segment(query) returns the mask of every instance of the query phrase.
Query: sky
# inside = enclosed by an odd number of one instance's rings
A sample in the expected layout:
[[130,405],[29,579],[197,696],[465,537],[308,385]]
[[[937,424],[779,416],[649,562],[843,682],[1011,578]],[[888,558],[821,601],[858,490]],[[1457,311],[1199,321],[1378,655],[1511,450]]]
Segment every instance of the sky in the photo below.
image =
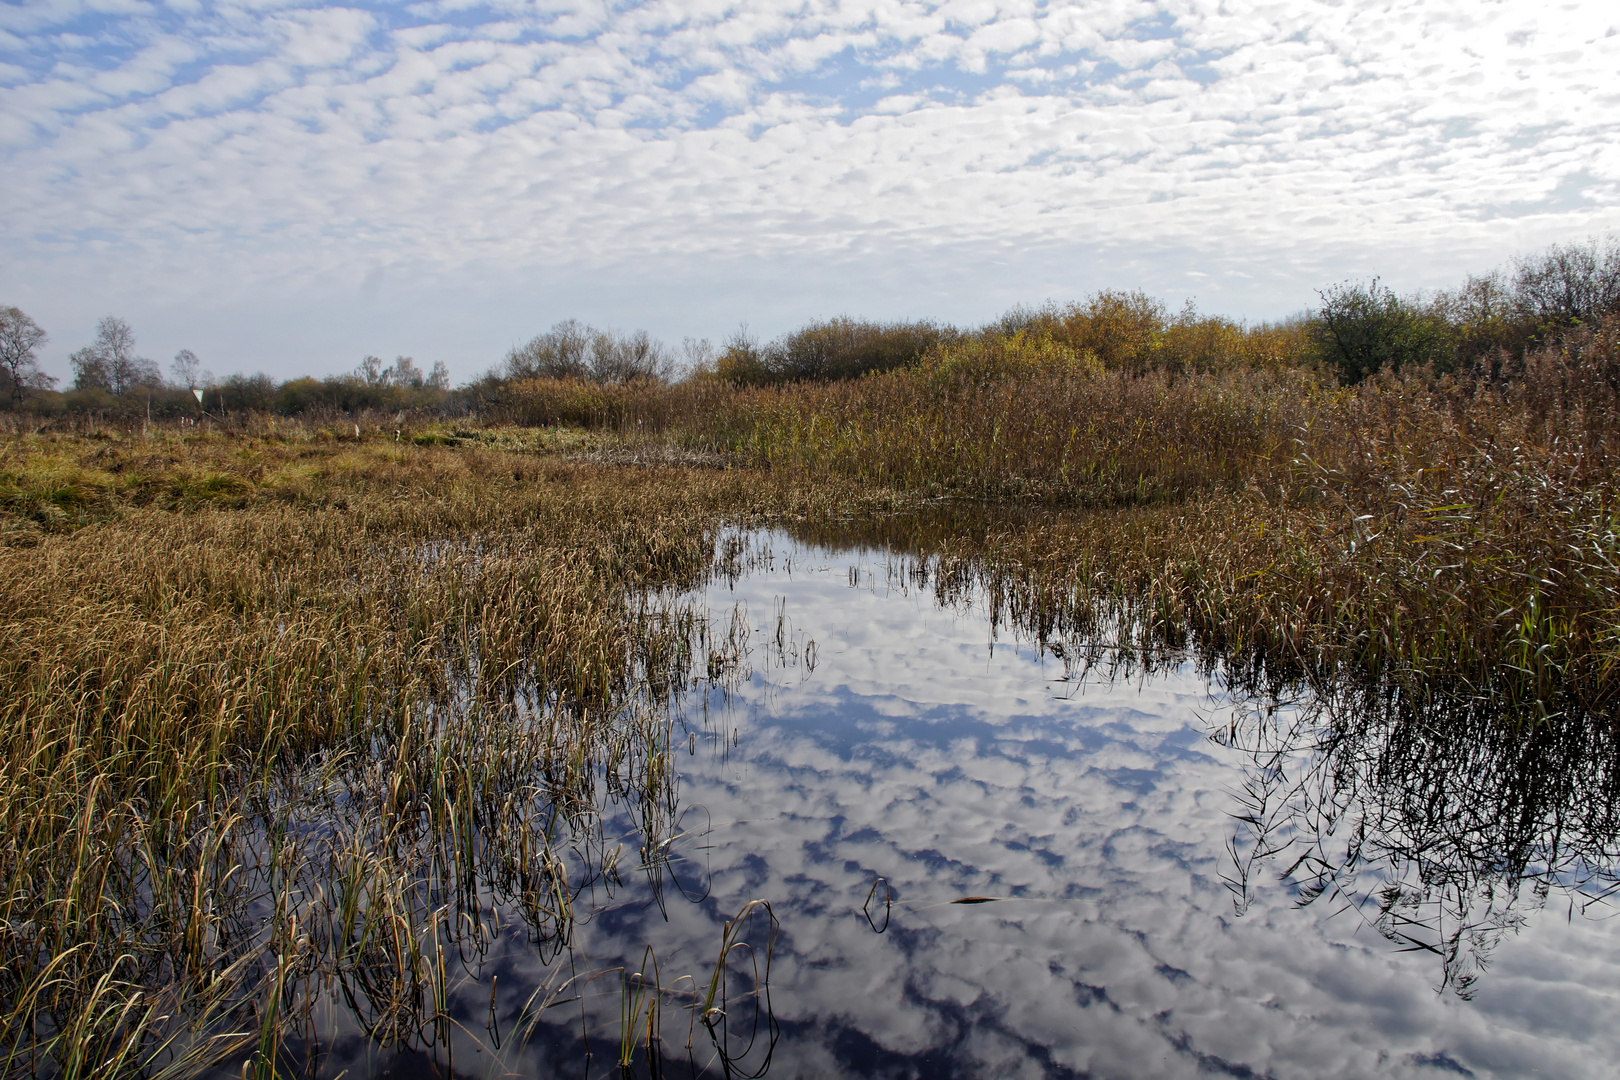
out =
[[664,339],[726,338],[742,323],[767,338],[817,317],[932,318],[970,326],[1020,303],[1076,299],[1102,288],[1141,289],[1170,303],[1257,321],[1300,311],[1332,282],[1376,275],[1402,292],[1451,286],[1524,253],[1620,231],[1620,12],[1613,0],[946,0],[668,0],[640,3],[499,0],[333,5],[287,0],[26,0],[0,5],[0,303],[21,306],[50,333],[42,364],[57,376],[107,313],[131,323],[142,353],[162,362],[187,347],[214,373],[263,370],[279,377],[348,371],[367,353],[446,362],[457,379],[476,377],[513,345],[568,317]]

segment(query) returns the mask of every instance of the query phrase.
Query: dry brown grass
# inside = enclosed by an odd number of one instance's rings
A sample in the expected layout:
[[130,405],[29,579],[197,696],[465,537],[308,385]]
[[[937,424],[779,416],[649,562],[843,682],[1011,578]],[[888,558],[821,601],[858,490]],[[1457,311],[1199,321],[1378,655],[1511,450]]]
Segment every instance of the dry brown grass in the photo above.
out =
[[[1229,656],[1326,670],[1344,664],[1406,680],[1415,692],[1462,686],[1555,716],[1566,709],[1607,717],[1620,689],[1620,557],[1615,476],[1620,468],[1620,381],[1613,337],[1600,334],[1530,358],[1512,379],[1472,381],[1411,371],[1341,390],[1299,374],[1250,373],[1184,377],[1064,373],[974,381],[885,376],[839,385],[738,393],[731,411],[711,411],[683,436],[790,475],[840,474],[948,500],[970,499],[1048,509],[1031,525],[1002,523],[991,540],[949,526],[931,541],[931,550],[985,561],[996,572],[1024,577],[1033,603],[1156,639],[1194,635]],[[1063,512],[1076,506],[1113,509],[1088,515]]]
[[1558,712],[1564,699],[1601,713],[1615,701],[1620,593],[1614,522],[1620,454],[1620,368],[1614,331],[1599,328],[1481,375],[1441,377],[1413,368],[1345,389],[1308,372],[1240,365],[1213,372],[1101,370],[1012,332],[967,358],[845,382],[744,389],[701,380],[676,388],[625,390],[619,418],[601,430],[634,455],[660,445],[815,485],[851,481],[861,490],[892,490],[923,499],[1130,512],[1072,516],[1016,552],[1017,566],[1037,567],[1045,588],[1068,588],[1079,612],[1099,590],[1178,633],[1195,632],[1233,654],[1395,673],[1417,685],[1457,680]]
[[[736,647],[677,595],[709,572],[719,525],[752,514],[813,510],[830,492],[721,471],[583,466],[509,449],[418,447],[405,440],[344,441],[266,428],[228,438],[106,433],[102,439],[27,437],[5,445],[7,540],[0,628],[0,992],[8,1074],[85,1076],[185,1070],[251,1050],[261,1072],[322,987],[338,986],[382,1042],[427,1038],[446,1020],[441,949],[488,940],[480,915],[492,892],[526,915],[537,940],[567,941],[576,891],[627,869],[599,827],[606,803],[634,807],[650,837],[673,830],[667,702],[693,680],[735,677]],[[530,433],[490,432],[489,445],[523,445]]]

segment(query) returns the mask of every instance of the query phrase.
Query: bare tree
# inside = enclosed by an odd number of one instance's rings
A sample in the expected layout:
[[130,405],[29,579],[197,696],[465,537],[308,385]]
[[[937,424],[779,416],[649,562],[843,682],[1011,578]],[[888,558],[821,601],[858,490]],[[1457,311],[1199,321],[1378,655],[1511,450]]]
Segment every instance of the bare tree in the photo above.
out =
[[419,388],[424,385],[425,377],[413,358],[404,356],[397,356],[394,364],[383,373],[383,384],[401,387]]
[[1560,326],[1595,322],[1620,310],[1620,243],[1611,237],[1604,243],[1593,240],[1583,244],[1553,245],[1545,253],[1517,260],[1512,287],[1515,302],[1521,311],[1550,325]]
[[109,390],[111,385],[106,358],[93,346],[85,346],[70,354],[69,361],[74,373],[74,388],[79,390],[94,389]]
[[11,396],[14,404],[20,404],[28,389],[44,389],[54,384],[55,380],[41,372],[37,364],[37,349],[47,338],[45,331],[30,317],[14,306],[0,307],[0,364],[3,368],[3,374],[9,379]]
[[625,334],[599,329],[571,319],[556,324],[548,331],[509,351],[502,366],[502,374],[509,379],[544,378],[571,378],[606,383],[621,383],[644,379],[666,380],[674,370],[673,357],[665,347],[643,330]]
[[434,363],[426,382],[428,387],[438,390],[448,390],[450,386],[450,378],[448,369],[444,361],[440,360]]
[[556,324],[548,331],[509,351],[503,365],[505,376],[510,379],[546,378],[584,378],[587,374],[587,356],[595,331],[590,327],[571,319]]
[[644,379],[663,380],[673,369],[672,358],[663,345],[654,339],[643,329],[623,335],[608,331],[597,331],[592,336],[587,376],[599,383],[626,383]]
[[376,386],[384,383],[384,370],[382,358],[367,354],[356,368],[355,375],[368,386]]
[[198,384],[200,361],[194,352],[189,349],[181,349],[175,356],[171,365],[171,371],[176,384],[187,389],[195,389]]
[[107,358],[108,375],[113,393],[121,395],[140,383],[149,368],[155,373],[155,365],[150,361],[135,354],[136,339],[127,321],[108,315],[98,323],[96,344]]
[[75,370],[75,387],[81,389],[96,387],[109,390],[116,395],[121,395],[139,386],[161,383],[161,374],[153,361],[135,354],[135,338],[128,322],[113,316],[106,316],[98,322],[96,339],[91,345],[76,351],[69,359]]
[[683,339],[682,348],[685,369],[688,374],[695,372],[712,370],[716,357],[716,351],[708,338],[696,339],[689,337]]

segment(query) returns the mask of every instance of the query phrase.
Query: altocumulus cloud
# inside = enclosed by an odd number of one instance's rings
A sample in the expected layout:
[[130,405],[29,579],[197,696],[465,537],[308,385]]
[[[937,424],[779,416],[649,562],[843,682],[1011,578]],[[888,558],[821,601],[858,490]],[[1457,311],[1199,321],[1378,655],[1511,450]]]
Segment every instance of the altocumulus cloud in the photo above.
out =
[[54,2],[0,7],[0,177],[6,194],[0,288],[48,305],[48,289],[170,308],[252,300],[264,314],[311,296],[358,295],[381,275],[407,288],[467,280],[612,286],[633,279],[650,310],[672,304],[657,282],[679,278],[692,319],[734,310],[692,299],[691,285],[761,261],[794,268],[803,292],[782,318],[806,318],[849,303],[851,274],[882,281],[889,306],[954,318],[988,315],[987,303],[1113,284],[1226,296],[1225,308],[1266,315],[1303,304],[1323,277],[1382,269],[1408,286],[1445,281],[1525,247],[1614,228],[1620,197],[1620,10],[1604,0],[1562,2],[1349,2],[757,0],[746,5],[682,0],[638,4],[471,2],[330,6],[288,0],[230,3]]

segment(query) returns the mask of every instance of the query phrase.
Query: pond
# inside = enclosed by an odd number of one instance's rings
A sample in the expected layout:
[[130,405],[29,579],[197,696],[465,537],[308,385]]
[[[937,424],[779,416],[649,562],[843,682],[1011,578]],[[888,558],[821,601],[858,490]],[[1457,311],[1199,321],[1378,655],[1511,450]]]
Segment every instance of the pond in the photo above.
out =
[[298,1066],[326,1075],[465,1076],[768,1075],[774,1077],[1487,1077],[1611,1075],[1620,1047],[1620,922],[1612,918],[1616,863],[1613,734],[1512,732],[1462,706],[1438,719],[1404,710],[1383,691],[1242,687],[1216,663],[1175,653],[1127,656],[1020,627],[982,586],[945,589],[927,562],[872,548],[827,549],[775,532],[730,537],[739,571],[711,582],[698,605],[738,645],[735,679],[687,691],[666,724],[670,773],[655,811],[603,796],[601,833],[622,850],[614,873],[569,877],[567,933],[539,933],[493,884],[479,885],[480,935],[450,933],[440,1020],[406,1048],[380,1046],[361,1031],[352,994],[327,990]]

